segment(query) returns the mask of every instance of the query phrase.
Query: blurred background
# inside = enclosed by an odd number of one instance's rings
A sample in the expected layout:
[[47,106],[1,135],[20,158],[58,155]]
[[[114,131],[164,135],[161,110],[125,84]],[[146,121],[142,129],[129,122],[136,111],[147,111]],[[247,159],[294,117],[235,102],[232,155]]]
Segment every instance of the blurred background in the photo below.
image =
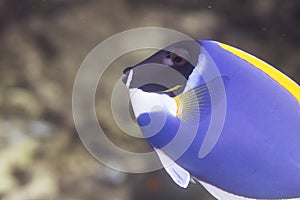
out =
[[[115,34],[128,29],[147,26],[158,26],[177,30],[197,39],[208,39],[217,40],[241,48],[263,59],[282,71],[299,83],[300,77],[300,1],[294,0],[285,1],[279,0],[232,0],[228,1],[206,0],[190,0],[186,1],[174,0],[149,1],[143,0],[23,0],[0,0],[0,173],[0,199],[7,200],[100,200],[104,199],[121,200],[181,199],[190,200],[214,200],[200,185],[191,184],[187,190],[178,188],[163,170],[146,174],[126,174],[109,169],[94,159],[85,149],[80,141],[73,124],[71,105],[72,88],[76,73],[85,57],[98,43]],[[137,56],[132,59],[122,59],[116,61],[100,82],[96,102],[100,122],[108,136],[124,148],[148,149],[144,142],[134,143],[115,126],[107,107],[111,89],[115,82],[121,75],[121,71],[125,66],[133,64],[144,58]]]

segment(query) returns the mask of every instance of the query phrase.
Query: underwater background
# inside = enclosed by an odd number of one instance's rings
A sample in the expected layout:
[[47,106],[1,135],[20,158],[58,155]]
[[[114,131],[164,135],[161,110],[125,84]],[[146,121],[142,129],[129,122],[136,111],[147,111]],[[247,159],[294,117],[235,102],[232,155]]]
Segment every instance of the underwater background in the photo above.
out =
[[[170,28],[184,33],[196,39],[210,39],[226,43],[244,50],[264,60],[289,76],[299,84],[300,80],[300,1],[294,0],[285,1],[279,0],[232,0],[228,1],[206,0],[163,0],[157,1],[131,0],[0,0],[0,168],[0,199],[7,200],[107,200],[144,200],[159,199],[214,200],[199,184],[191,184],[187,190],[179,188],[163,170],[145,174],[127,174],[109,169],[93,158],[83,146],[76,132],[72,116],[72,89],[76,73],[87,54],[100,42],[113,35],[131,28],[150,26]],[[109,138],[124,149],[135,151],[149,151],[147,144],[141,140],[137,141],[126,135],[116,126],[112,117],[109,104],[112,89],[125,67],[134,64],[150,55],[149,50],[139,53],[121,57],[112,64],[100,80],[96,96],[96,108],[100,124]]]

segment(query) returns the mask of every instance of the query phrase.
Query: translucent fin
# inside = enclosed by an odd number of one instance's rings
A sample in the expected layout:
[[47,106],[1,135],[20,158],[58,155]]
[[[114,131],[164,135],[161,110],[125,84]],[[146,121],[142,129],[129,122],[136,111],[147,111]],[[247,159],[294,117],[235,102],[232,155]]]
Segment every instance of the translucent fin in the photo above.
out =
[[158,149],[155,149],[156,153],[157,153],[160,160],[163,166],[167,172],[171,177],[176,184],[183,188],[187,188],[191,179],[190,176],[189,172],[187,171],[177,164],[162,151]]
[[[225,87],[229,81],[229,77],[218,77],[214,79],[208,82],[209,83],[202,84],[183,93],[175,97],[174,98],[178,106],[177,115],[181,120],[186,121],[192,123],[198,122],[200,119],[200,115],[202,118],[207,116],[210,112],[212,102],[217,103],[218,103],[218,99],[212,101],[211,98],[213,96],[216,98],[220,97],[220,99],[225,98],[219,96],[218,93],[222,94],[223,93],[219,92],[221,85],[219,84],[224,83]],[[214,95],[210,95],[213,93]]]

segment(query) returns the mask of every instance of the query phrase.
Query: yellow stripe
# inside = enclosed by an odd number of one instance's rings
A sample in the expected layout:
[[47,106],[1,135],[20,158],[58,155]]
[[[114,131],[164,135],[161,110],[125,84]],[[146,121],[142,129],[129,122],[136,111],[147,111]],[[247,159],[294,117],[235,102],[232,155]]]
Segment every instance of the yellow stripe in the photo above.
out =
[[283,87],[296,98],[299,103],[300,103],[300,86],[288,77],[270,65],[259,59],[245,52],[230,46],[222,43],[218,43],[222,48],[229,51],[230,52],[247,61],[256,67],[261,70],[272,78],[277,82]]
[[166,93],[174,91],[182,87],[182,85],[177,85],[173,87],[173,88],[165,90],[166,91],[162,91]]

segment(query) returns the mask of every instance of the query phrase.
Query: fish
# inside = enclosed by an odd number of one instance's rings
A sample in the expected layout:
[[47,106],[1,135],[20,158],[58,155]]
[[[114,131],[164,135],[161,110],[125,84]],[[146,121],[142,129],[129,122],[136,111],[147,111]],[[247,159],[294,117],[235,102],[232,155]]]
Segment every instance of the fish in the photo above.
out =
[[300,87],[296,82],[272,66],[258,58],[242,50],[220,42],[207,40],[180,41],[165,47],[136,65],[123,69],[123,81],[128,89],[134,114],[141,131],[148,143],[156,152],[163,166],[174,182],[182,188],[187,188],[190,183],[198,182],[210,193],[219,200],[271,199],[300,199]]

